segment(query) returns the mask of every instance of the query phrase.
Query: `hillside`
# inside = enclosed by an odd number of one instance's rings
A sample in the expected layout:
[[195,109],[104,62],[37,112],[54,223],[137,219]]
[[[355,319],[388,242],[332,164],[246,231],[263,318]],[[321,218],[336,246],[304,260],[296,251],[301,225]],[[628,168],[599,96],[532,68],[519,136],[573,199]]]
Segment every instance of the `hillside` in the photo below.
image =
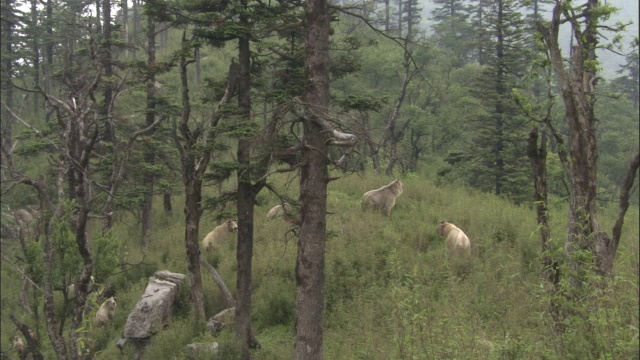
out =
[[[435,186],[431,179],[415,175],[404,177],[405,188],[390,219],[381,214],[360,211],[360,199],[363,192],[386,184],[389,179],[368,174],[352,174],[330,183],[325,298],[326,309],[325,356],[329,359],[522,359],[583,359],[594,353],[607,358],[631,358],[638,355],[638,210],[635,206],[628,214],[617,260],[615,283],[607,294],[590,293],[590,300],[574,304],[593,310],[589,321],[575,323],[572,332],[560,338],[553,335],[546,310],[545,282],[541,279],[540,247],[533,212],[527,205],[517,206],[495,196],[456,186]],[[290,225],[280,219],[265,221],[265,213],[277,202],[275,197],[263,191],[259,196],[255,227],[253,319],[256,335],[263,348],[255,352],[256,359],[289,359],[293,345],[296,239],[289,231]],[[180,200],[176,199],[173,215],[164,215],[159,207],[155,220],[153,241],[143,253],[134,241],[137,226],[131,216],[121,216],[115,225],[113,238],[122,241],[127,263],[139,265],[104,279],[114,286],[119,303],[112,328],[95,336],[99,359],[131,358],[133,349],[130,345],[121,357],[114,343],[121,333],[128,314],[144,290],[148,276],[158,270],[186,272]],[[216,339],[191,324],[188,309],[183,307],[174,317],[172,325],[154,337],[146,348],[145,359],[179,359],[185,357],[184,346],[189,343],[214,340],[221,343],[221,360],[237,357],[232,333],[225,331]],[[29,317],[16,305],[21,282],[15,268],[7,261],[2,261],[2,351],[9,354],[9,339],[13,326],[4,314],[14,313],[20,317]],[[435,232],[437,222],[443,218],[454,222],[468,234],[472,242],[472,260],[460,265],[448,259],[443,241]],[[208,256],[229,287],[235,288],[235,257],[233,244],[228,244],[218,254]],[[204,278],[207,316],[211,316],[224,308],[221,294],[207,273]],[[566,223],[566,209],[561,200],[552,207],[552,236],[560,246]],[[288,194],[295,198],[297,180],[281,176],[273,181],[280,185],[289,184]],[[202,237],[214,226],[213,213],[204,215],[201,232]],[[602,222],[605,229],[612,227],[614,208],[603,210]],[[2,252],[9,255],[17,244],[4,242]],[[51,349],[44,348],[46,359],[53,356]],[[46,337],[44,329],[39,327],[41,336]]]

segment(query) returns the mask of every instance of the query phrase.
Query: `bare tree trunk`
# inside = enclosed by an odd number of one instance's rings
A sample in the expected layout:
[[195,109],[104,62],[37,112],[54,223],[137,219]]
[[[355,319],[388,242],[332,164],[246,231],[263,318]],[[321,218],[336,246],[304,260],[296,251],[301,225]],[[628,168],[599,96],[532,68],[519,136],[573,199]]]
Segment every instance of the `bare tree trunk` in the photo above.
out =
[[[181,159],[183,174],[183,180],[185,188],[185,245],[191,284],[191,302],[196,320],[205,320],[204,298],[200,265],[199,234],[199,223],[202,212],[201,206],[202,168],[199,172],[196,166],[196,156],[194,147],[198,138],[190,130],[188,124],[191,111],[187,76],[187,66],[194,61],[187,61],[183,53],[180,60],[180,73],[182,88],[182,102],[183,110],[180,123],[180,131],[185,141],[184,148],[177,142],[177,146],[181,153]],[[182,44],[186,47],[187,43],[183,32]]]
[[[598,24],[605,15],[591,10],[599,6],[598,0],[587,0],[583,10],[576,16],[567,1],[556,0],[551,21],[548,25],[539,22],[538,28],[543,37],[554,70],[559,84],[565,106],[565,115],[569,132],[568,150],[569,160],[565,167],[571,186],[568,232],[565,249],[570,256],[581,250],[588,250],[594,255],[596,264],[595,273],[607,276],[611,276],[623,219],[626,209],[623,205],[629,194],[623,190],[621,194],[621,206],[618,220],[620,228],[615,228],[617,239],[610,239],[606,233],[601,231],[597,216],[597,169],[598,153],[596,135],[597,122],[594,111],[596,100],[595,88],[599,78],[596,74],[596,67],[592,65],[596,60],[596,49],[598,45]],[[572,38],[576,40],[571,52],[571,67],[567,70],[559,44],[560,25],[566,21],[571,24]],[[575,275],[570,281],[577,287],[586,280]],[[632,162],[630,169],[634,175],[626,179],[633,183],[637,166]],[[572,267],[578,273],[582,263],[573,260]]]
[[53,60],[53,50],[55,41],[53,35],[53,0],[47,0],[46,5],[46,31],[47,37],[45,49],[46,57],[46,71],[44,71],[45,92],[48,94],[53,94],[53,90],[51,76],[47,76],[52,74]]
[[[15,119],[13,115],[9,109],[13,109],[13,87],[12,83],[14,55],[13,52],[13,25],[16,21],[15,18],[13,2],[8,0],[2,0],[3,17],[1,25],[2,30],[0,34],[2,40],[0,53],[2,56],[2,84],[0,85],[2,90],[2,99],[3,103],[0,109],[0,115],[2,119],[0,123],[2,139],[0,146],[2,146],[2,164],[6,165],[5,161],[11,161],[14,147],[13,130]],[[4,174],[4,165],[3,167],[3,176]]]
[[206,320],[204,302],[204,297],[202,283],[202,277],[200,268],[199,229],[199,223],[202,212],[200,205],[201,201],[201,180],[196,178],[195,169],[188,167],[184,174],[185,182],[185,242],[188,265],[191,283],[191,300],[195,318],[198,319]]
[[171,193],[167,191],[163,195],[163,206],[165,213],[169,214],[172,213],[172,208]]
[[[122,0],[120,4],[121,9],[122,13],[122,37],[126,45],[129,45],[130,39],[129,28],[128,24],[129,20],[129,9],[127,0]],[[125,58],[129,58],[129,47],[125,46],[124,50],[124,54]]]
[[[34,85],[40,86],[40,57],[39,36],[33,34],[32,42],[34,79],[33,80]],[[38,18],[39,14],[37,4],[39,3],[35,0],[31,0],[31,27],[35,33],[38,23]],[[39,107],[40,95],[37,93],[33,93],[33,108],[34,114],[39,115]]]
[[410,70],[410,54],[405,48],[405,60],[403,64],[404,68],[404,76],[402,84],[392,112],[387,121],[387,126],[385,129],[385,138],[384,143],[389,143],[389,161],[384,174],[392,175],[395,164],[399,158],[397,146],[402,137],[402,132],[396,128],[397,122],[404,99],[406,95],[406,90],[411,79]]
[[[135,45],[137,42],[138,37],[140,32],[141,16],[140,12],[141,0],[132,0],[133,12],[133,31],[130,37],[134,44]],[[137,54],[137,47],[138,46],[133,46],[132,51],[132,57],[135,58]]]
[[201,54],[199,49],[195,49],[195,66],[194,79],[194,83],[196,87],[199,87],[201,83],[202,75]]
[[322,125],[322,114],[327,113],[329,102],[329,18],[326,0],[307,0],[305,9],[306,29],[305,63],[306,83],[304,101],[306,105],[305,112],[303,141],[305,145],[302,151],[303,165],[301,171],[300,189],[301,221],[296,268],[297,291],[296,302],[296,333],[294,349],[294,360],[323,360],[323,329],[324,307],[326,218],[327,201],[326,196],[328,181],[328,151],[327,142],[329,138]]
[[528,147],[528,154],[531,161],[534,183],[534,202],[536,206],[537,223],[540,228],[540,232],[542,247],[544,270],[544,278],[552,284],[558,284],[560,275],[557,263],[553,261],[548,252],[550,248],[549,240],[550,236],[547,191],[547,179],[548,179],[546,167],[547,147],[546,133],[544,131],[538,148],[538,131],[534,127],[529,134]]
[[[200,267],[200,254],[198,233],[199,229],[199,223],[202,212],[201,205],[203,177],[211,158],[211,148],[206,146],[202,150],[198,150],[198,142],[205,141],[204,137],[211,137],[206,141],[214,141],[214,129],[221,117],[220,106],[228,102],[233,92],[237,64],[231,64],[229,71],[229,77],[226,90],[220,103],[206,129],[198,128],[191,130],[189,124],[191,111],[187,71],[187,66],[195,60],[187,60],[185,52],[190,49],[190,45],[186,38],[186,32],[183,32],[182,39],[183,52],[180,58],[180,74],[182,94],[182,112],[180,122],[174,129],[173,136],[176,147],[179,151],[185,190],[185,242],[191,285],[191,300],[196,320],[205,319],[204,297],[202,286],[202,277]],[[182,140],[177,136],[179,130]]]
[[[113,77],[113,62],[111,40],[112,40],[111,7],[111,0],[102,0],[103,17],[103,30],[101,39],[102,41],[100,52],[104,76],[110,79]],[[99,111],[100,115],[104,122],[104,131],[101,135],[103,140],[112,143],[111,152],[114,163],[113,167],[116,167],[115,163],[118,156],[117,141],[112,117],[113,89],[109,80],[103,84],[104,88],[103,96],[104,101]],[[104,218],[103,231],[105,233],[111,229],[113,225],[113,217],[110,215]],[[113,214],[113,210],[110,203],[106,209],[104,213]],[[106,188],[114,187],[110,178]],[[98,6],[101,0],[97,0]]]
[[215,268],[206,261],[202,255],[200,259],[201,264],[210,271],[214,280],[220,289],[224,296],[226,301],[226,308],[231,308],[236,306],[236,303],[234,299],[232,294],[224,282]]

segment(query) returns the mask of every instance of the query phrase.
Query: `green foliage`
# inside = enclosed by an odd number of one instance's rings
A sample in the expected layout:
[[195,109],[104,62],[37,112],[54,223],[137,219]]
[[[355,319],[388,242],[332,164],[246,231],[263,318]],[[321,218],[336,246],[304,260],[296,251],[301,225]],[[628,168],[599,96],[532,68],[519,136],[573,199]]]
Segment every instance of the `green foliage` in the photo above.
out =
[[112,233],[108,231],[108,233],[98,236],[92,241],[92,253],[94,261],[94,275],[96,283],[101,283],[112,275],[118,268],[118,267],[127,256],[126,248],[122,240],[114,238]]
[[55,283],[67,285],[67,277],[70,273],[76,276],[81,273],[82,267],[82,259],[77,249],[76,236],[70,227],[70,223],[75,207],[74,203],[65,204],[63,217],[54,217],[51,221],[51,235],[54,247],[55,261],[56,266],[53,268],[53,272],[48,274]]

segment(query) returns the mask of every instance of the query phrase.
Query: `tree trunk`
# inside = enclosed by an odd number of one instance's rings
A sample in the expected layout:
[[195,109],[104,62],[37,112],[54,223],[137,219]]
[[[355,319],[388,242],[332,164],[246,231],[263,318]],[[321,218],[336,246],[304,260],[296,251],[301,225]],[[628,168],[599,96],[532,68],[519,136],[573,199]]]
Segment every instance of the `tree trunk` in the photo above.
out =
[[202,212],[200,205],[201,203],[201,191],[202,181],[196,178],[195,169],[189,167],[184,175],[185,180],[185,244],[188,263],[188,268],[191,284],[191,302],[196,320],[206,320],[204,302],[204,298],[200,264],[199,233],[199,223]]
[[400,90],[393,109],[387,121],[387,125],[385,129],[385,136],[384,143],[389,145],[389,161],[385,173],[387,175],[392,175],[394,167],[399,158],[397,146],[402,137],[402,131],[398,130],[396,126],[400,115],[400,111],[406,95],[407,88],[412,76],[410,71],[411,63],[411,54],[407,47],[409,44],[408,38],[405,39],[404,58],[403,65],[404,75]]
[[552,284],[558,284],[560,275],[558,265],[551,257],[548,251],[551,250],[549,242],[550,235],[547,193],[547,171],[546,167],[547,145],[546,133],[544,131],[538,148],[538,131],[534,127],[529,134],[528,147],[528,155],[531,161],[532,170],[534,182],[534,204],[536,205],[537,223],[540,228],[540,234],[542,246],[543,262],[544,267],[543,270],[544,278]]
[[[112,116],[112,110],[113,90],[110,82],[113,75],[113,63],[111,42],[112,38],[111,9],[111,0],[102,0],[103,28],[100,50],[102,64],[104,75],[109,80],[102,84],[104,86],[103,99],[103,105],[99,108],[100,118],[104,120],[102,139],[107,142],[112,143],[111,149],[114,173],[117,167],[116,160],[119,156],[117,147],[115,131]],[[106,216],[103,225],[103,233],[109,232],[113,225],[113,209],[110,202],[104,212],[111,215]],[[106,188],[111,188],[115,187],[110,176]],[[96,5],[101,4],[98,0]]]
[[306,81],[304,101],[306,105],[305,112],[303,142],[306,146],[302,149],[303,165],[301,171],[300,189],[301,221],[296,268],[297,291],[296,302],[296,333],[294,351],[294,360],[323,360],[323,335],[326,223],[328,171],[328,133],[323,131],[321,114],[327,113],[329,102],[329,18],[326,0],[307,0],[305,9],[306,29],[305,63]]
[[495,164],[495,195],[502,195],[504,184],[506,182],[505,175],[504,144],[504,123],[505,111],[502,98],[505,97],[505,75],[504,70],[506,66],[505,62],[504,45],[504,27],[503,0],[497,0],[496,37],[497,37],[496,46],[496,98],[494,118],[495,122],[494,154]]
[[53,0],[47,0],[46,5],[46,31],[47,37],[45,49],[46,57],[46,71],[44,71],[44,79],[45,92],[48,94],[53,94],[52,77],[50,76],[53,72],[53,50],[55,41],[53,35]]
[[[154,180],[155,177],[152,171],[145,171],[143,181],[144,192],[141,217],[142,225],[141,243],[142,247],[146,247],[151,237],[152,225],[151,225],[153,202]],[[155,75],[152,71],[146,86],[146,114],[145,125],[148,127],[154,124],[156,115],[155,112],[156,103],[155,96],[156,91],[155,84]],[[152,17],[147,17],[147,24],[148,29],[147,36],[147,65],[150,69],[154,67],[156,58],[155,39],[156,35],[155,22]],[[155,162],[155,150],[149,140],[145,145],[145,149],[144,160],[146,165],[153,165]]]
[[12,84],[14,55],[13,52],[13,24],[16,20],[12,1],[8,0],[2,0],[2,12],[3,20],[1,26],[2,30],[0,34],[2,40],[1,49],[3,70],[2,75],[3,82],[1,83],[3,103],[0,112],[2,120],[0,124],[2,133],[2,164],[5,165],[5,161],[11,161],[14,146],[13,133],[13,129],[15,120],[13,115],[9,109],[13,110],[13,86]]
[[[133,31],[131,35],[131,39],[135,44],[140,32],[141,17],[140,12],[140,0],[132,0],[133,12]],[[135,45],[132,50],[132,58],[136,58],[137,53]]]
[[[39,36],[36,35],[38,24],[38,16],[39,14],[37,6],[38,4],[37,0],[31,0],[31,26],[33,36],[32,40],[33,62],[34,79],[33,80],[34,85],[40,86],[40,59]],[[39,105],[40,95],[37,93],[33,93],[33,108],[34,114],[39,115]]]
[[172,209],[171,192],[168,192],[168,191],[163,194],[163,207],[166,214],[168,214],[172,213]]
[[[255,346],[252,333],[251,318],[252,268],[254,210],[255,196],[253,190],[250,167],[251,163],[251,151],[253,140],[245,138],[241,138],[238,143],[237,156],[239,167],[237,178],[237,201],[238,223],[237,260],[237,281],[235,319],[235,330],[242,347],[242,359],[251,360],[250,346]],[[251,116],[250,82],[251,78],[250,71],[251,64],[250,59],[250,43],[248,37],[242,37],[238,38],[239,56],[239,64],[240,68],[237,86],[238,103],[243,121],[248,123],[252,121]],[[245,25],[248,21],[246,15],[240,14],[240,22]],[[242,3],[246,8],[246,0]]]
[[[187,61],[184,54],[180,57],[180,74],[182,94],[182,105],[183,109],[180,124],[180,131],[184,139],[184,149],[176,139],[176,144],[181,154],[181,160],[183,175],[183,181],[185,189],[185,245],[191,284],[191,301],[195,320],[206,320],[205,315],[204,298],[200,265],[199,232],[199,223],[202,212],[201,206],[202,174],[208,163],[208,160],[198,163],[202,168],[196,166],[196,152],[194,148],[199,137],[190,130],[188,124],[191,112],[187,73],[187,65],[193,61]],[[181,45],[187,46],[184,31]],[[207,160],[209,156],[207,149],[203,155]]]
[[54,246],[49,226],[52,214],[48,210],[44,210],[42,215],[44,220],[45,232],[44,236],[45,244],[44,271],[43,282],[44,308],[45,321],[47,333],[51,342],[58,359],[63,360],[68,359],[68,355],[67,346],[63,338],[58,334],[57,329],[56,313],[53,292],[53,286],[51,276],[54,272],[55,262]]
[[128,46],[130,42],[129,25],[128,27],[129,17],[129,13],[128,0],[122,0],[120,4],[122,15],[122,37],[126,45],[124,49],[124,54],[125,58],[129,58],[129,48]]
[[[579,250],[588,250],[595,256],[596,273],[607,276],[611,276],[623,219],[626,209],[623,205],[629,195],[624,186],[621,192],[621,204],[618,219],[620,227],[612,240],[606,233],[601,231],[597,217],[597,166],[598,154],[596,136],[597,121],[594,110],[596,101],[595,90],[597,80],[596,67],[592,64],[597,60],[595,51],[598,46],[598,30],[599,21],[608,15],[591,10],[599,6],[598,0],[588,0],[583,11],[576,17],[570,11],[571,3],[557,0],[553,10],[551,22],[548,26],[539,22],[538,26],[548,50],[549,56],[559,84],[565,108],[565,115],[569,132],[568,151],[570,161],[565,167],[571,186],[568,232],[565,249],[570,258]],[[576,40],[571,52],[571,67],[567,69],[559,45],[560,25],[568,18],[571,24],[572,38]],[[570,281],[577,287],[587,280],[577,274]],[[580,274],[581,261],[572,260],[571,266],[576,273]],[[632,176],[627,175],[626,179],[633,183],[635,176],[635,170]],[[637,164],[632,163],[629,170],[637,169]],[[589,25],[582,30],[583,22]]]

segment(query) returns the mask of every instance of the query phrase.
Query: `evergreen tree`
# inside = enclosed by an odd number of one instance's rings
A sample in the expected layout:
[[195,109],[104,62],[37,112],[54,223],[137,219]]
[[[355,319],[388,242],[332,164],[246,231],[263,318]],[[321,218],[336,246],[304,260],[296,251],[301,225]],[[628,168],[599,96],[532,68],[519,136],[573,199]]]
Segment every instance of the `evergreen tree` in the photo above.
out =
[[469,130],[474,132],[473,147],[469,149],[470,170],[468,175],[471,184],[486,191],[491,191],[498,195],[506,194],[520,200],[528,198],[529,186],[526,152],[526,122],[512,103],[512,89],[520,87],[519,81],[524,75],[528,61],[527,50],[525,43],[524,21],[519,10],[519,2],[512,0],[498,0],[489,7],[485,17],[485,22],[492,37],[493,51],[490,56],[486,56],[486,64],[482,75],[474,84],[475,95],[482,103],[485,113],[477,118]]
[[456,68],[464,66],[472,60],[472,53],[474,49],[474,31],[469,21],[472,8],[464,2],[467,0],[433,0],[438,5],[432,13],[434,36],[436,43],[441,51],[445,51],[453,57],[452,64]]
[[639,75],[640,61],[639,53],[640,39],[636,36],[631,45],[631,52],[625,56],[626,62],[619,67],[621,68],[615,72],[622,75],[615,80],[615,82],[618,88],[617,90],[627,95],[637,109],[640,101],[639,82]]

